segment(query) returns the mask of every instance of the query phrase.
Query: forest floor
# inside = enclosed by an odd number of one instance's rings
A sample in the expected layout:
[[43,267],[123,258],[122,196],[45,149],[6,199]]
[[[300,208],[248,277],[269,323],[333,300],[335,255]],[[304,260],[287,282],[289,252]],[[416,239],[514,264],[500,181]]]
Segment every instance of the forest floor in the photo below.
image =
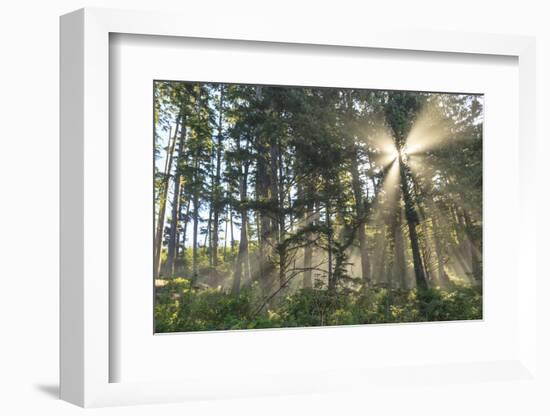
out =
[[174,332],[322,326],[415,322],[470,320],[482,319],[482,296],[480,287],[457,284],[451,284],[445,288],[432,288],[423,290],[411,289],[370,288],[361,290],[342,288],[332,291],[323,287],[312,289],[301,289],[294,293],[282,295],[268,305],[264,303],[265,298],[255,284],[238,295],[232,295],[219,288],[192,288],[189,279],[177,278],[170,280],[156,279],[155,332]]

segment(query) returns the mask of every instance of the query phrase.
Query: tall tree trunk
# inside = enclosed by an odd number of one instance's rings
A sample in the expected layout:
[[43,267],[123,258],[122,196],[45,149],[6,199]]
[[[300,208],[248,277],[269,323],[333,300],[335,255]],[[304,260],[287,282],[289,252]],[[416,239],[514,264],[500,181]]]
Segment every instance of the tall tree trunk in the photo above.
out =
[[437,278],[440,285],[446,286],[450,282],[444,268],[445,266],[444,255],[443,250],[443,246],[441,242],[441,238],[438,221],[437,220],[435,214],[431,217],[434,240],[434,244],[436,253],[437,263]]
[[[294,219],[292,211],[292,199],[291,195],[292,187],[290,187],[290,189],[288,191],[287,198],[287,202],[289,209],[289,231],[292,233],[294,230]],[[287,171],[287,175],[288,177],[288,173]]]
[[[247,188],[249,164],[246,162],[242,173],[241,171],[240,196],[240,207],[239,209],[241,217],[241,225],[240,234],[239,249],[236,262],[232,291],[233,295],[238,295],[240,293],[243,265],[246,271],[248,260],[248,245],[247,224],[248,220],[247,215],[246,201],[247,197]],[[240,151],[240,139],[237,139],[238,148]],[[247,151],[250,144],[247,142]]]
[[[438,209],[435,203],[432,199],[433,191],[433,187],[431,183],[425,182],[422,190],[427,198],[423,201],[429,201],[427,206],[428,210],[428,215],[423,203],[417,204],[422,221],[421,226],[427,253],[424,262],[428,276],[430,280],[440,285],[445,286],[450,282],[444,268],[445,261],[444,260],[443,246],[441,240],[441,235],[437,218]],[[434,262],[430,260],[432,252],[430,247],[429,234],[428,228],[426,223],[430,212],[433,214],[430,217],[433,243],[433,247],[435,251],[435,262],[437,266],[437,271],[434,266]],[[413,187],[417,201],[420,200],[421,191],[418,180],[413,179]]]
[[[270,216],[263,210],[259,210],[256,214],[260,216],[259,255],[259,279],[261,284],[264,289],[269,289],[272,283],[271,278],[270,256],[272,231],[271,227],[272,223]],[[256,181],[257,199],[264,204],[269,201],[269,191],[271,188],[270,177],[268,170],[268,162],[266,157],[267,151],[266,147],[264,143],[265,138],[258,132],[256,136],[257,160],[256,167]],[[262,97],[262,86],[256,87],[256,100],[260,101]]]
[[351,168],[352,172],[352,185],[354,196],[357,220],[358,222],[357,233],[359,244],[361,259],[361,264],[362,278],[365,285],[368,285],[371,279],[370,266],[370,261],[368,252],[365,228],[366,220],[366,213],[365,204],[363,199],[359,174],[357,156],[353,156]]
[[166,273],[172,277],[174,273],[174,266],[176,255],[177,243],[177,239],[176,239],[179,221],[179,206],[180,198],[181,166],[183,159],[183,152],[186,134],[185,120],[182,120],[182,124],[176,156],[175,163],[174,186],[169,234],[167,259],[165,267]]
[[[240,292],[241,283],[243,266],[246,267],[245,265],[247,254],[248,242],[247,231],[246,227],[241,227],[240,234],[239,249],[235,265],[235,269],[233,282],[231,291],[233,295],[238,295]],[[240,214],[245,216],[242,219],[243,222],[246,221],[246,212]]]
[[177,216],[178,223],[176,227],[175,243],[174,254],[174,259],[171,266],[170,272],[171,276],[176,276],[177,272],[177,262],[180,257],[181,237],[181,225],[182,217],[182,209],[184,202],[183,193],[184,195],[184,185],[180,181],[180,186],[178,203]]
[[209,204],[209,213],[206,230],[205,236],[203,242],[203,252],[204,250],[207,254],[208,253],[207,249],[207,245],[209,242],[211,232],[212,214],[212,206],[213,205]]
[[285,178],[285,174],[283,156],[283,150],[279,139],[278,148],[278,153],[279,183],[278,187],[279,193],[279,225],[280,241],[284,240],[285,234]]
[[[267,213],[259,211],[258,213],[260,217],[260,232],[259,255],[259,278],[260,282],[265,289],[268,289],[272,283],[271,257],[272,241],[272,222],[270,217]],[[259,194],[262,200],[266,201],[268,197],[268,189],[264,185],[270,181],[267,178],[266,171],[261,167],[262,163],[260,163],[260,169],[258,172],[258,178],[261,184]]]
[[284,172],[281,142],[279,138],[276,142],[276,169],[277,176],[271,180],[278,186],[274,189],[277,209],[277,245],[279,257],[279,287],[282,288],[286,285],[287,253],[285,245],[283,244],[285,236],[285,209],[284,205],[285,201],[284,194]]
[[225,221],[224,239],[223,254],[223,259],[224,263],[226,261],[227,251],[227,247],[228,227],[228,222],[229,224],[228,216],[228,212],[226,212],[224,221]]
[[182,241],[182,256],[185,262],[186,245],[187,233],[188,222],[189,223],[190,214],[191,198],[188,196],[187,200],[186,213],[184,218],[183,219]]
[[216,268],[218,265],[219,225],[219,215],[222,207],[220,205],[220,183],[221,165],[222,143],[223,138],[222,133],[223,111],[224,94],[223,85],[220,89],[220,103],[218,123],[218,132],[216,150],[216,170],[214,184],[214,210],[213,229],[211,253],[212,265]]
[[278,155],[279,149],[276,141],[274,140],[270,146],[270,176],[269,180],[270,184],[270,195],[271,207],[275,210],[272,214],[271,224],[272,234],[274,236],[276,243],[280,243],[279,217],[278,212],[281,207],[279,207],[279,195],[278,162]]
[[161,188],[159,191],[159,211],[156,226],[154,254],[154,272],[157,277],[160,273],[160,258],[162,246],[162,240],[163,236],[166,206],[170,175],[172,167],[172,161],[177,137],[181,120],[181,113],[177,119],[174,134],[169,140],[165,164],[165,168],[163,180]]
[[[328,258],[327,265],[328,285],[328,289],[333,292],[336,288],[336,282],[334,281],[333,270],[333,232],[331,218],[331,206],[328,194],[325,201],[325,221],[327,236],[327,252]],[[324,191],[328,193],[326,188]],[[327,182],[326,178],[324,182]]]
[[385,282],[385,276],[387,259],[386,255],[388,239],[385,235],[384,224],[381,233],[382,233],[377,240],[377,247],[379,247],[377,265],[375,262],[375,269],[374,278],[376,282],[381,283]]
[[[215,201],[214,178],[215,177],[214,170],[214,163],[215,155],[214,146],[212,146],[210,158],[210,200],[208,205],[209,211],[208,217],[207,228],[204,244],[204,249],[208,255],[209,265],[211,267],[213,262],[212,253],[212,232],[213,216],[213,212],[215,208]],[[208,246],[206,245],[208,240]]]
[[180,179],[180,187],[178,209],[178,220],[179,224],[177,232],[176,241],[176,263],[180,256],[182,245],[182,228],[183,228],[181,224],[185,222],[185,216],[184,209],[188,203],[188,199],[185,194],[185,188],[184,184]]
[[421,234],[419,240],[424,267],[426,281],[433,285],[435,282],[436,276],[434,268],[434,263],[432,260],[432,255],[429,231],[427,225],[427,218],[425,209],[423,203],[420,202],[420,190],[417,181],[413,179],[412,181],[414,194],[417,201]]
[[[250,283],[252,282],[252,274],[251,258],[248,247],[250,240],[252,234],[253,236],[252,226],[249,215],[247,209],[247,248],[244,265],[244,273],[243,275],[247,282]],[[248,185],[248,178],[247,180],[247,187]],[[248,170],[247,173],[248,176]]]
[[477,242],[473,232],[473,226],[471,218],[465,209],[463,207],[462,211],[464,218],[466,233],[468,237],[468,243],[470,251],[471,267],[472,275],[475,281],[480,282],[482,277],[481,262],[480,256],[476,247],[477,246]]
[[231,204],[230,207],[230,240],[231,238],[230,245],[231,253],[233,253],[235,245],[234,231],[233,213],[233,209]]
[[175,259],[172,266],[171,275],[176,277],[177,271],[177,262],[180,256],[181,240],[181,228],[182,212],[182,208],[184,201],[183,197],[184,191],[184,185],[180,181],[180,187],[178,203],[177,217],[178,221],[178,225],[176,230],[175,243]]
[[412,252],[416,283],[417,287],[423,289],[427,288],[427,283],[421,257],[416,226],[418,221],[418,217],[414,207],[407,179],[407,170],[402,159],[402,156],[400,152],[399,157],[401,188],[405,206],[405,215],[407,222],[411,247]]
[[[463,216],[460,214],[458,206],[451,200],[450,206],[450,210],[457,239],[458,243],[458,251],[460,252],[462,261],[466,261],[469,265],[471,263],[469,260],[469,250],[467,246],[467,236],[465,230],[466,227]],[[471,269],[467,266],[464,271],[466,273],[471,273]]]
[[[390,230],[392,238],[394,255],[395,266],[398,276],[398,280],[400,287],[405,288],[407,287],[407,269],[405,259],[405,254],[404,239],[402,229],[402,223],[401,212],[399,204],[399,198],[397,198],[397,205],[394,213],[392,213],[390,221]],[[391,287],[392,282],[390,282]]]
[[[290,184],[288,185],[287,194],[287,204],[289,208],[289,231],[292,233],[294,230],[294,221],[292,207],[292,185]],[[290,178],[291,171],[290,168],[290,161],[286,162],[285,173],[286,178]]]
[[452,201],[449,206],[449,212],[452,219],[452,223],[457,243],[451,247],[453,259],[460,268],[457,274],[462,275],[468,280],[473,281],[472,270],[472,265],[469,248],[467,245],[467,237],[465,229],[466,227],[464,222],[464,218],[460,215],[458,207]]
[[[308,231],[306,237],[306,244],[304,248],[304,256],[303,263],[304,273],[303,288],[313,288],[312,272],[311,268],[312,264],[313,251],[312,246],[311,231]],[[310,199],[310,193],[308,188],[305,195],[307,200],[304,218],[304,224],[306,228],[310,228],[312,223],[313,209],[313,203]]]
[[193,243],[192,266],[192,285],[196,284],[198,279],[198,236],[199,214],[200,207],[199,206],[199,163],[197,159],[195,159],[194,164],[194,177],[193,184],[194,182],[193,197]]
[[[230,253],[232,256],[235,244],[233,225],[233,206],[234,208],[233,199],[233,188],[232,184],[228,181],[226,187],[226,197],[228,210],[229,224],[230,246]],[[231,160],[228,160],[228,171],[231,171]],[[225,252],[224,254],[224,262],[225,260]]]
[[[389,217],[381,207],[379,212],[375,217],[378,226],[376,227],[378,231],[374,238],[374,255],[371,267],[371,281],[380,284],[386,283],[385,274],[386,263],[388,263],[388,258],[386,254],[388,243],[388,234],[386,229],[389,225]],[[380,197],[379,191],[380,185],[384,180],[386,174],[383,168],[380,173],[379,182],[376,182],[373,175],[369,177],[373,188],[373,200],[377,202]],[[373,159],[371,152],[367,149],[367,154],[369,162],[369,166],[370,172],[373,172],[374,165],[372,161]]]

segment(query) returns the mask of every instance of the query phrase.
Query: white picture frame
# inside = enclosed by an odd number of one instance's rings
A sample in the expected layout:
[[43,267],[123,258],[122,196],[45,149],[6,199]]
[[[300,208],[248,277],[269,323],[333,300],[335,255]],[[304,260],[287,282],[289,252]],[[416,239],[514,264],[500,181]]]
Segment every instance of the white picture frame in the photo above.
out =
[[[237,35],[229,24],[206,28],[188,18],[182,26],[183,17],[176,14],[94,9],[82,9],[61,18],[61,320],[60,358],[61,362],[61,398],[82,407],[178,401],[206,398],[331,391],[367,385],[372,386],[388,372],[399,378],[412,371],[415,378],[432,383],[436,374],[445,373],[449,377],[480,384],[481,379],[474,375],[482,373],[509,380],[536,379],[536,259],[535,232],[536,228],[534,186],[529,174],[535,150],[535,42],[533,38],[503,35],[387,31],[331,32],[313,26],[307,31],[267,24],[261,27],[244,27]],[[520,225],[518,233],[518,269],[523,271],[517,294],[517,311],[518,339],[517,354],[505,360],[456,364],[451,362],[437,365],[420,365],[414,370],[372,369],[366,374],[359,363],[356,372],[345,368],[332,370],[320,379],[319,374],[280,374],[259,380],[235,382],[228,374],[221,374],[216,383],[198,378],[134,383],[110,382],[110,365],[116,358],[109,347],[110,302],[109,291],[109,170],[109,36],[114,33],[296,44],[467,54],[501,55],[517,57],[519,67],[519,119]]]

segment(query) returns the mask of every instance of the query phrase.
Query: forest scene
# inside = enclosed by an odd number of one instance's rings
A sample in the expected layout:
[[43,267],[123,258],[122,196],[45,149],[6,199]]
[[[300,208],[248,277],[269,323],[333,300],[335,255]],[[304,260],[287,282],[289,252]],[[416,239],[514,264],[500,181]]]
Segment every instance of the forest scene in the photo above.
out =
[[482,319],[482,171],[483,95],[310,87],[270,86],[172,81],[154,81],[154,243],[155,333],[172,332],[349,325]]

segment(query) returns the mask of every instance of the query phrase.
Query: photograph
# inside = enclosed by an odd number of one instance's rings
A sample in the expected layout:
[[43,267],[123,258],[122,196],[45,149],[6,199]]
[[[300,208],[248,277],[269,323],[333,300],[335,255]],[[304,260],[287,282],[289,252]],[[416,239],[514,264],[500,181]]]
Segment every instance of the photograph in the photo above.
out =
[[153,242],[154,333],[282,328],[478,320],[483,319],[483,150],[484,94],[304,86],[258,85],[166,80],[153,80],[153,133],[151,153],[153,166],[154,210]]

